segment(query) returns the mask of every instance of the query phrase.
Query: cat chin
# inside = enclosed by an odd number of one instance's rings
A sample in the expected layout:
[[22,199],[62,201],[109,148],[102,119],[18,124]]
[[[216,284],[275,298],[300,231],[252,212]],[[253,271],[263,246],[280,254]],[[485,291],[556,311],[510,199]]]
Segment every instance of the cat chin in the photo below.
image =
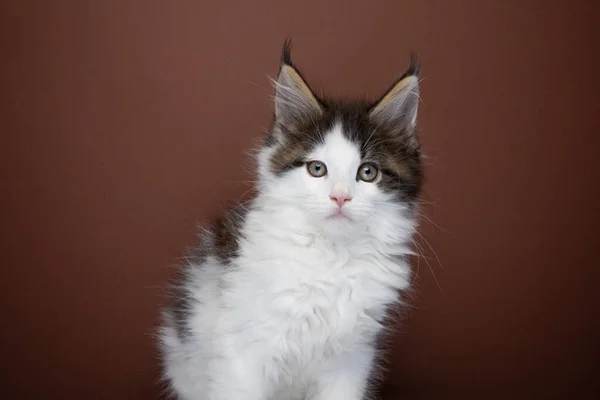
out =
[[334,215],[323,216],[317,223],[326,235],[327,236],[339,238],[355,238],[366,231],[367,222],[353,216]]

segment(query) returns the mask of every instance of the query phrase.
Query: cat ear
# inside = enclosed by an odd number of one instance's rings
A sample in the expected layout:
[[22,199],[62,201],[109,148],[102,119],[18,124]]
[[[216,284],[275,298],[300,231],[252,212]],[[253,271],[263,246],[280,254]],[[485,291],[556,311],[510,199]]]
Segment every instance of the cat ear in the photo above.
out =
[[275,83],[275,116],[277,121],[282,122],[290,122],[317,115],[322,114],[322,106],[291,60],[291,43],[288,39],[284,44],[281,65],[278,77]]
[[419,67],[418,61],[414,55],[411,60],[410,66],[402,76],[372,107],[370,113],[370,118],[378,123],[394,126],[403,129],[414,129],[416,125],[417,111],[419,99],[419,83],[418,79]]

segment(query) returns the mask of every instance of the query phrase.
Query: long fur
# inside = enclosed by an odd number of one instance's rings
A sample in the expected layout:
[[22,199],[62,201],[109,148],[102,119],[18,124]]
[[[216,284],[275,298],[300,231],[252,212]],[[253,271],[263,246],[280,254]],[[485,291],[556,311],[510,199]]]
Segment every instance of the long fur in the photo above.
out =
[[[203,231],[198,249],[182,269],[160,332],[160,345],[166,379],[173,394],[181,400],[359,400],[368,397],[378,360],[377,341],[389,309],[398,303],[398,292],[408,288],[410,280],[409,244],[416,227],[415,203],[421,186],[421,165],[414,124],[416,105],[409,97],[417,93],[416,64],[377,102],[340,102],[316,98],[291,60],[289,44],[285,45],[275,98],[276,115],[269,136],[258,154],[257,195],[250,203],[231,212],[212,228]],[[379,171],[374,182],[362,181],[358,172],[364,162],[371,162]],[[308,173],[307,164],[315,159],[327,166],[327,176],[316,178]],[[341,207],[333,200],[342,195],[349,200]]]

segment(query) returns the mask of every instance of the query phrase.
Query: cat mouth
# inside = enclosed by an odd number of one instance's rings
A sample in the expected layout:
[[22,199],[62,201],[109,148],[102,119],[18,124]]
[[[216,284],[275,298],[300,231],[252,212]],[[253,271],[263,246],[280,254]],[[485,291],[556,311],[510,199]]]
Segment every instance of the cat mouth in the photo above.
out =
[[340,209],[337,209],[337,210],[326,218],[329,220],[343,220],[352,221],[354,220]]

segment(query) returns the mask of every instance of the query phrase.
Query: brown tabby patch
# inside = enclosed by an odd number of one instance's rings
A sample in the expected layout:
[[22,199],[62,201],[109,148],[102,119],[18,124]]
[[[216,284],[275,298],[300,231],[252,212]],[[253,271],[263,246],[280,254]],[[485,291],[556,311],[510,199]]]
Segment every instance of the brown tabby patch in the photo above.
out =
[[306,161],[305,156],[322,142],[325,134],[333,128],[336,123],[341,123],[343,133],[351,141],[356,143],[361,153],[363,162],[374,162],[383,173],[382,178],[378,185],[385,191],[395,193],[399,200],[407,201],[414,200],[418,197],[422,181],[420,150],[415,138],[415,132],[401,127],[390,127],[374,123],[369,116],[372,105],[362,102],[320,100],[324,110],[318,119],[299,121],[294,124],[282,125],[274,122],[267,145],[274,146],[275,150],[270,160],[271,171],[276,175],[280,175],[291,169],[303,167]]

